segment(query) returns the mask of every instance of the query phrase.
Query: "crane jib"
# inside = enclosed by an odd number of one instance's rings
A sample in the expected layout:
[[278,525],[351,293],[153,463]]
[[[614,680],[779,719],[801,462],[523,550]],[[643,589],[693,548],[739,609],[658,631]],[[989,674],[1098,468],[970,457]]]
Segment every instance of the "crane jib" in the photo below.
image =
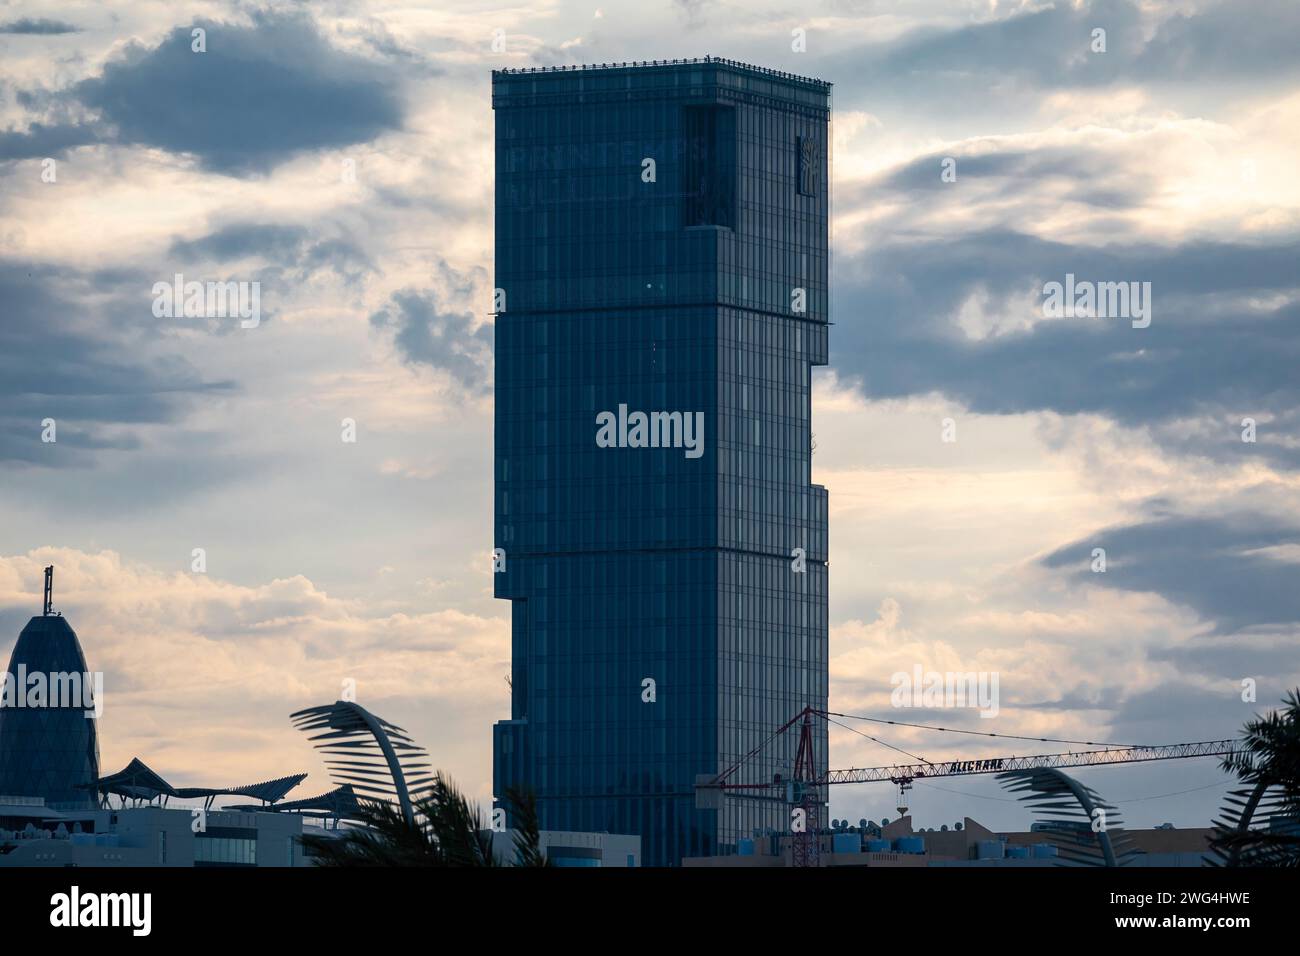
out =
[[[969,760],[934,762],[866,768],[854,768],[830,771],[811,779],[812,785],[880,782],[903,783],[922,778],[1004,772],[1040,768],[1097,766],[1224,755],[1233,753],[1239,745],[1238,740],[1222,740],[1035,755],[994,757]],[[742,783],[715,780],[698,786],[725,789],[759,790],[784,787],[785,781]]]

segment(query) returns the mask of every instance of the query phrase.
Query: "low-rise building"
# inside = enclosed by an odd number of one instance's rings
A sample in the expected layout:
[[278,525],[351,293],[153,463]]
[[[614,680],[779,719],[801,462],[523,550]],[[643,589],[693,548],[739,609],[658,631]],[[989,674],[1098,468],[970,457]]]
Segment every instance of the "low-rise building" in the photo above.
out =
[[[1061,864],[1060,849],[1066,842],[1086,846],[1096,839],[1090,828],[1068,829],[1037,824],[1028,831],[994,832],[967,816],[961,824],[950,828],[915,830],[910,815],[885,824],[822,830],[816,836],[821,866],[948,867],[1046,867]],[[1122,831],[1134,854],[1129,865],[1139,867],[1200,867],[1209,848],[1212,828],[1173,829],[1167,825],[1152,829],[1127,829]],[[687,858],[682,865],[694,867],[778,867],[791,865],[791,848],[795,837],[790,834],[771,834],[740,840],[737,855]]]
[[115,809],[59,810],[45,807],[39,798],[0,797],[0,867],[26,866],[49,867],[173,866],[178,867],[289,867],[311,865],[299,843],[304,819],[294,814],[142,806]]
[[[542,852],[553,867],[607,867],[621,868],[641,866],[641,841],[639,835],[544,830],[539,833]],[[493,855],[501,864],[513,863],[515,852],[515,829],[492,832]]]

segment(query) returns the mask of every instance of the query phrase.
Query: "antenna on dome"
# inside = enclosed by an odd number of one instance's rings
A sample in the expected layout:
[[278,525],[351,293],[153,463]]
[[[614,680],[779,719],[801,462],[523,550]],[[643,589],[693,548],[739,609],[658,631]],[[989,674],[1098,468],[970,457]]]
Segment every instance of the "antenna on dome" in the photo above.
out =
[[43,616],[50,616],[52,613],[52,593],[53,573],[54,569],[52,565],[44,569],[45,576],[44,593]]

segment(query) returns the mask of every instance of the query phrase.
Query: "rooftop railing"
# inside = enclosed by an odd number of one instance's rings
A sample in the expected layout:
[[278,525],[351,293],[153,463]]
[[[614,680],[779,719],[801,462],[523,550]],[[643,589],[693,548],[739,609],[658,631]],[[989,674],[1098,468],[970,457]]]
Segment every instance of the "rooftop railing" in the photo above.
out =
[[690,58],[615,62],[594,64],[504,68],[492,72],[511,75],[546,74],[595,70],[691,65],[726,65],[774,78],[830,87],[830,82],[746,63],[728,58],[707,56],[700,58]]

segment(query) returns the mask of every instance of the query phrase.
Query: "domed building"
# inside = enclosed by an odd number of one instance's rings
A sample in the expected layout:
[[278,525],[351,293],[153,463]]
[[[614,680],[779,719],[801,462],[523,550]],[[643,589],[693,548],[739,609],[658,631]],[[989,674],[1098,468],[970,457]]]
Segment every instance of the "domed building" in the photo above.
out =
[[99,778],[99,755],[96,724],[90,692],[84,687],[92,678],[76,634],[65,618],[51,611],[52,567],[46,569],[46,593],[43,614],[32,618],[22,631],[11,655],[0,702],[0,796],[43,798],[47,807],[59,809],[79,809],[95,807],[94,783]]

